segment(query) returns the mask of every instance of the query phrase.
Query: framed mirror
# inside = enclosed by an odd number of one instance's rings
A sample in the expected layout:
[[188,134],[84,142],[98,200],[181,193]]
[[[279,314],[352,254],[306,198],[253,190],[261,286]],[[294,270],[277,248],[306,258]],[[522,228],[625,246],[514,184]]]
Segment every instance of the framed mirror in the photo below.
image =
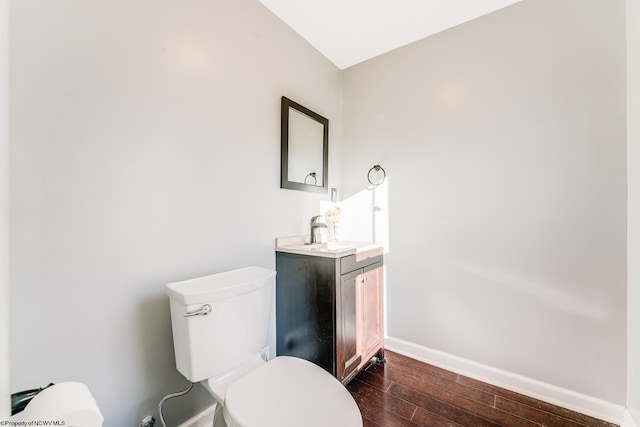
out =
[[326,193],[328,186],[328,119],[283,96],[281,100],[281,188],[322,193]]

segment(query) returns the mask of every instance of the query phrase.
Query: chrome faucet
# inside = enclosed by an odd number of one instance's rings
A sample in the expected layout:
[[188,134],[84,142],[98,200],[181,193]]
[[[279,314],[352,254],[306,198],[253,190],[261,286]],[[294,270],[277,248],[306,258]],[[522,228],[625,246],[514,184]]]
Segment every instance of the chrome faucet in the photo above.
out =
[[316,230],[321,228],[328,229],[324,219],[324,216],[318,215],[311,218],[310,225],[310,240],[309,244],[313,244],[318,243],[316,236]]

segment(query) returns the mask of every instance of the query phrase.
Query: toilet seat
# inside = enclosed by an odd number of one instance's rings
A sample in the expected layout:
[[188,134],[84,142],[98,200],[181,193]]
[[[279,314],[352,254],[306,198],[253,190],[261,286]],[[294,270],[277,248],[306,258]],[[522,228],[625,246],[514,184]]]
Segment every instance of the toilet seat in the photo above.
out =
[[230,384],[227,390],[223,407],[224,418],[229,427],[325,427],[329,426],[362,427],[362,416],[353,398],[340,382],[321,368],[312,363],[302,359],[285,356],[280,356],[257,368]]

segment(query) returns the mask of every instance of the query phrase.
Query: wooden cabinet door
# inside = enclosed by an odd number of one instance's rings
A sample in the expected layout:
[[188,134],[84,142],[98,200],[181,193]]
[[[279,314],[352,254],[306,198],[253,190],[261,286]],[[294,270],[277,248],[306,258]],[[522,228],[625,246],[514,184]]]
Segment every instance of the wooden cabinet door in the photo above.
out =
[[337,378],[341,381],[346,383],[359,367],[360,363],[360,356],[357,351],[357,338],[356,279],[363,270],[358,270],[341,276],[338,302],[336,306],[337,334],[336,364]]
[[361,359],[358,369],[370,361],[383,346],[383,287],[382,268],[381,263],[377,263],[366,268],[363,273],[356,277],[356,308],[357,316],[356,320],[357,338],[357,352]]

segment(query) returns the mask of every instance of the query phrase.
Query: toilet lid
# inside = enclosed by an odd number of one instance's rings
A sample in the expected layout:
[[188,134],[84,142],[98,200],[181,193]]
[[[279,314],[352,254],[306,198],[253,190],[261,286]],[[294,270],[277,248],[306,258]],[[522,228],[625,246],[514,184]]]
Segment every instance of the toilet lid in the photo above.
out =
[[361,414],[353,398],[343,385],[326,371],[312,363],[302,359],[285,356],[275,358],[232,383],[227,390],[224,405],[225,419],[230,427],[325,427],[329,426],[362,427]]

